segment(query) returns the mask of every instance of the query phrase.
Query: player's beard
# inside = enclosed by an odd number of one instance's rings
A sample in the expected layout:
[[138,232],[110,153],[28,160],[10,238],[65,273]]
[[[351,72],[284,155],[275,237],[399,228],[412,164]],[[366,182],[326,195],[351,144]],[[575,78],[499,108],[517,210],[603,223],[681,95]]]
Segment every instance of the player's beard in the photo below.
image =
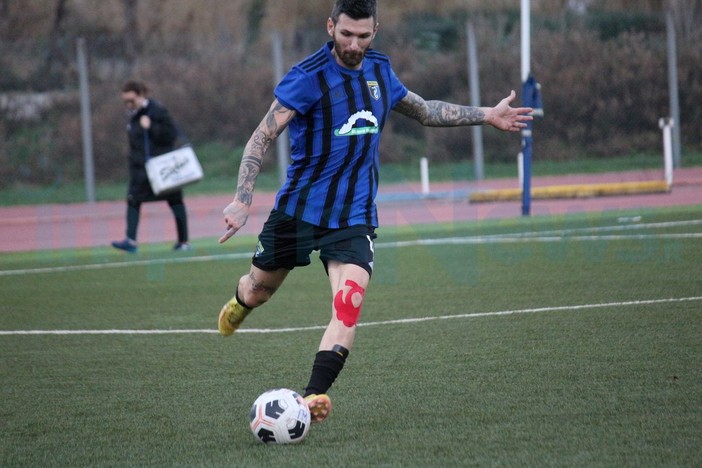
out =
[[338,42],[334,41],[334,48],[336,55],[346,67],[351,68],[356,68],[363,60],[365,55],[366,49],[357,52],[345,51],[341,47]]

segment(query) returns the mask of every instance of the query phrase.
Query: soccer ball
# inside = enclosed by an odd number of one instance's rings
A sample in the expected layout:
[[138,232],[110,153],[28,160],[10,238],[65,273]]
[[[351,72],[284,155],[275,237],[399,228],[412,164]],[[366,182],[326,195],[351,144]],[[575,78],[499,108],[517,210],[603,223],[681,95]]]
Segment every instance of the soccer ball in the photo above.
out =
[[251,408],[249,416],[251,430],[258,441],[268,444],[287,444],[303,442],[308,432],[311,420],[307,405],[302,397],[291,389],[279,388],[264,392],[256,399]]

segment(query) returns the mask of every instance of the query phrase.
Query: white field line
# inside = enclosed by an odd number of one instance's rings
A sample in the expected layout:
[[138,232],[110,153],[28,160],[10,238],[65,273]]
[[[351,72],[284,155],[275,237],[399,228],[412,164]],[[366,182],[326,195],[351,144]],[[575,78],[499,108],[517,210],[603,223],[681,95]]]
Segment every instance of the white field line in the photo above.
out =
[[[694,297],[657,299],[562,306],[558,306],[522,309],[488,312],[479,312],[453,315],[433,316],[360,323],[358,327],[371,327],[384,325],[409,324],[431,321],[458,319],[466,319],[484,317],[564,311],[569,312],[582,310],[608,308],[620,308],[624,307],[702,301],[702,296]],[[17,335],[152,335],[175,334],[215,334],[219,332],[215,329],[192,329],[150,330],[107,329],[103,330],[28,330],[0,331],[0,336]],[[317,326],[261,329],[247,328],[238,330],[237,334],[245,333],[260,334],[300,332],[326,329],[326,324]]]
[[47,267],[26,269],[8,270],[0,270],[0,276],[14,276],[45,273],[59,273],[75,271],[97,270],[143,266],[163,264],[194,263],[224,260],[229,260],[246,259],[251,258],[253,254],[249,253],[236,253],[207,256],[172,258],[145,260],[140,260],[121,262],[94,264],[74,265],[55,267]]
[[628,235],[578,235],[582,233],[600,233],[614,231],[627,231],[647,229],[661,229],[675,227],[682,227],[702,225],[702,220],[687,220],[674,222],[626,224],[610,226],[590,227],[569,229],[502,234],[479,236],[427,239],[389,243],[376,243],[376,247],[404,247],[422,245],[441,245],[474,244],[534,242],[586,241],[591,241],[665,239],[689,239],[702,237],[702,233],[681,233],[675,234],[671,233]]
[[490,236],[460,237],[433,239],[424,239],[409,241],[402,241],[391,243],[379,243],[374,246],[377,248],[384,248],[388,247],[397,248],[416,246],[456,245],[477,244],[494,244],[546,242],[579,241],[610,241],[629,240],[674,239],[693,239],[702,238],[702,233],[681,233],[675,234],[672,233],[668,234],[651,234],[617,235],[592,235],[588,236],[578,235],[559,236],[555,235],[547,236],[533,236],[529,237],[521,235],[515,236]]
[[[653,234],[581,235],[585,233],[602,233],[612,231],[626,231],[646,229],[658,229],[702,225],[702,220],[688,220],[673,222],[625,224],[612,226],[581,228],[493,235],[426,239],[408,241],[388,242],[379,242],[375,244],[375,248],[399,248],[428,245],[433,246],[444,245],[491,244],[539,242],[644,240],[657,239],[693,239],[702,238],[702,233],[667,233]],[[190,263],[226,260],[247,259],[251,257],[252,253],[235,253],[231,254],[176,258],[158,259],[108,263],[64,266],[9,270],[0,270],[0,276],[13,276],[48,273],[59,273],[75,271],[96,270],[165,264]]]

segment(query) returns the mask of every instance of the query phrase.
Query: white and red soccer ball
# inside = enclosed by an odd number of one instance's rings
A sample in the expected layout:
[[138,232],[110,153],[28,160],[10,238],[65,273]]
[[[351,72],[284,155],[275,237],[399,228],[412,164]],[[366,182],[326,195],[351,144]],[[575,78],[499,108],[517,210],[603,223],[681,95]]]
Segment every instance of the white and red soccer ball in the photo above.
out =
[[290,444],[302,442],[307,435],[311,421],[310,412],[302,396],[292,390],[284,388],[279,388],[264,392],[256,399],[251,408],[249,417],[251,430],[258,441],[268,444]]

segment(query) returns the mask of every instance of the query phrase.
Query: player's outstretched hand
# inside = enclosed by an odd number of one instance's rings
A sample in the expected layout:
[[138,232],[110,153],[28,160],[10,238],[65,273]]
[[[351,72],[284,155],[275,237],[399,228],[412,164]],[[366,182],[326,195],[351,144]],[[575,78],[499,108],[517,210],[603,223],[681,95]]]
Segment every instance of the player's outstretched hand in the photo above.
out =
[[224,243],[246,224],[249,214],[249,206],[235,199],[235,200],[226,207],[223,211],[224,218],[227,230],[223,236],[219,239],[219,243]]
[[534,120],[532,115],[533,109],[529,107],[522,107],[516,108],[510,107],[511,102],[515,99],[516,94],[513,89],[509,96],[502,100],[486,114],[486,122],[499,130],[516,132],[526,127],[528,121]]

